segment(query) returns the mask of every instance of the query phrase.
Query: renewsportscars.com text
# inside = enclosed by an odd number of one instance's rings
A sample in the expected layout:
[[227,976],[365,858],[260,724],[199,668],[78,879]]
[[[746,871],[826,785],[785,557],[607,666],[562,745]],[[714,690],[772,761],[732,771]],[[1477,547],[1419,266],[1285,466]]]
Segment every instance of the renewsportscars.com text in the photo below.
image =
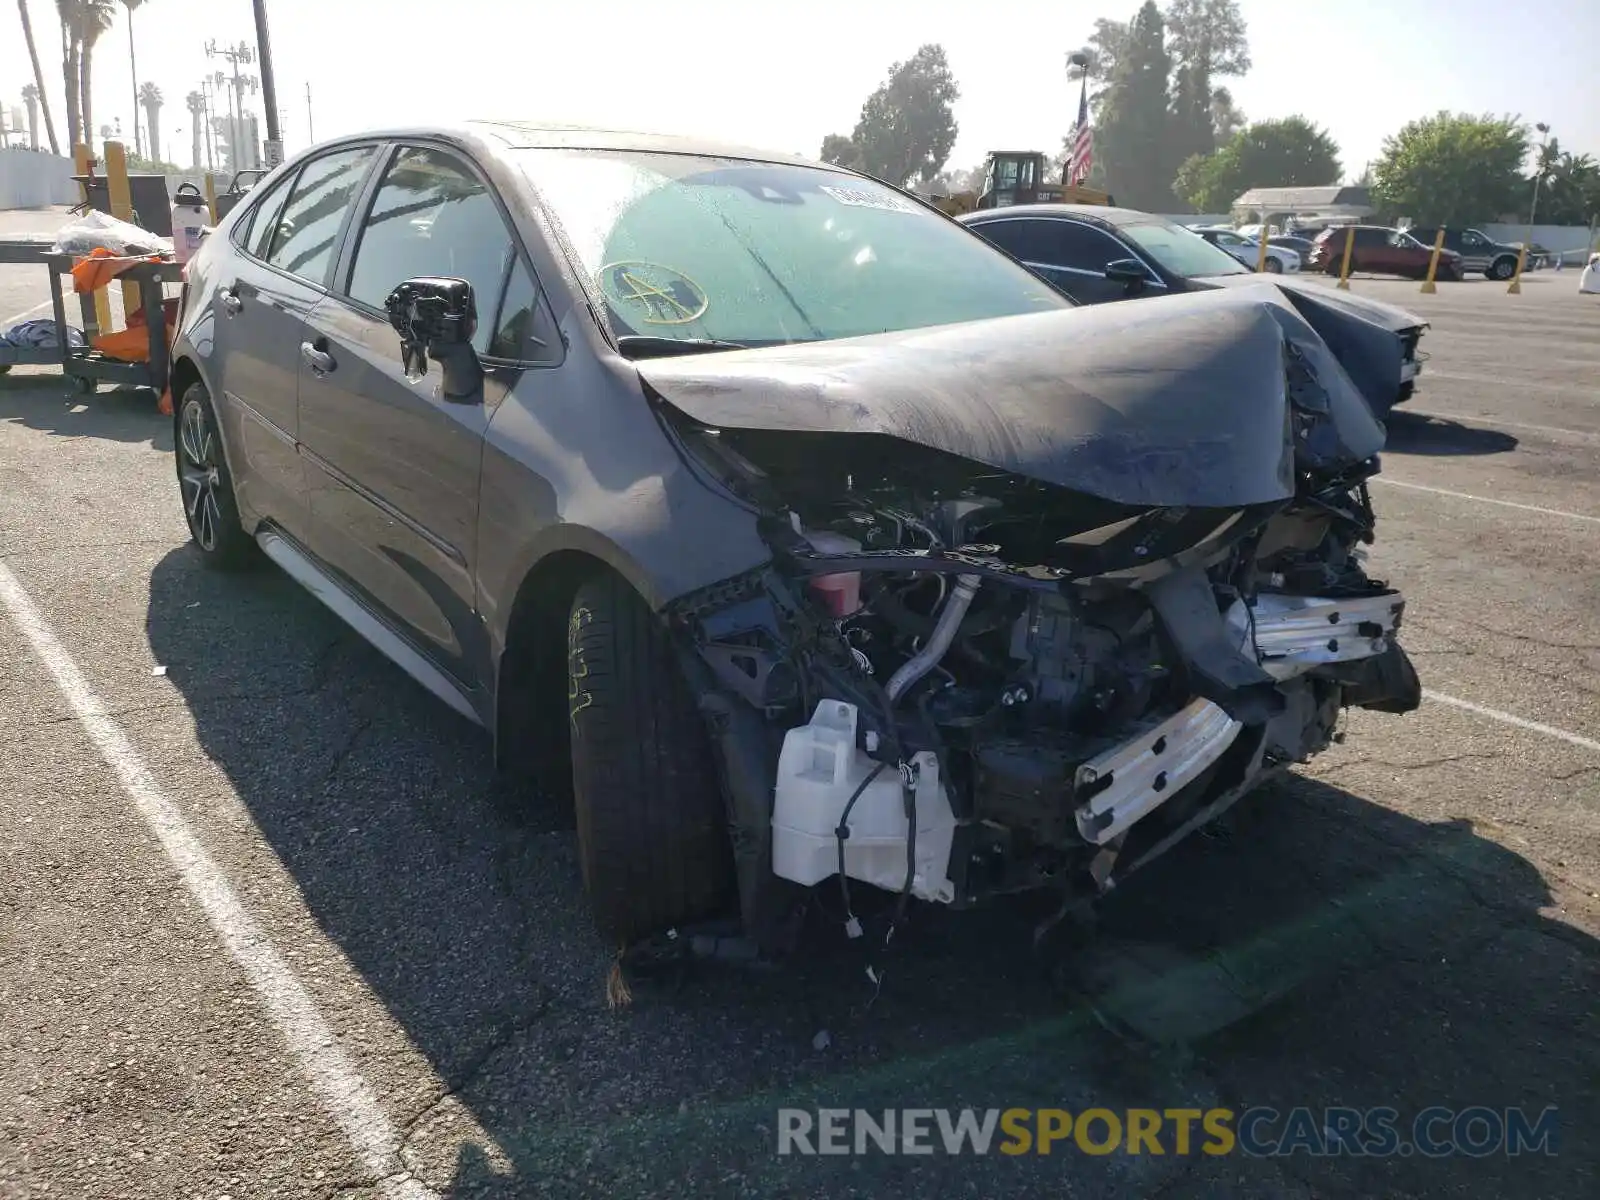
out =
[[1268,1107],[1133,1109],[1090,1108],[1077,1111],[1056,1108],[867,1110],[863,1109],[778,1109],[778,1155],[949,1154],[1049,1155],[1053,1153],[1108,1154],[1294,1156],[1428,1157],[1556,1154],[1559,1112],[1550,1106],[1535,1114],[1521,1108],[1467,1107],[1460,1110],[1435,1106],[1405,1117],[1395,1108],[1298,1107],[1283,1111]]

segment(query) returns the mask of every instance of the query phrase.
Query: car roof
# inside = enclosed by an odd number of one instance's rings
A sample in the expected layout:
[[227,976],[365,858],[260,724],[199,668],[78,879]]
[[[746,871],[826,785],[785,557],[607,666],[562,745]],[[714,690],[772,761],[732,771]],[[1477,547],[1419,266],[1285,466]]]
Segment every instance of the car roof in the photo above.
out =
[[669,153],[738,159],[779,164],[800,165],[847,174],[853,173],[800,155],[712,139],[571,123],[522,120],[472,120],[458,123],[370,129],[347,135],[329,142],[426,137],[486,145],[496,151],[527,148],[588,149]]
[[964,215],[959,219],[970,223],[1006,217],[1043,217],[1089,219],[1112,225],[1124,225],[1165,219],[1146,212],[1110,206],[1069,204],[1048,202],[982,210]]

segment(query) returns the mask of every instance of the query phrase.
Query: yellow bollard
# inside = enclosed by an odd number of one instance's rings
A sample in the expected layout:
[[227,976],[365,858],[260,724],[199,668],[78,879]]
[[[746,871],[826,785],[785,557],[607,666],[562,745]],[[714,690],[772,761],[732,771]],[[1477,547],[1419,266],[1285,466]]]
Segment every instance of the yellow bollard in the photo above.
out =
[[1267,271],[1266,263],[1268,258],[1268,230],[1264,221],[1258,236],[1259,244],[1258,261],[1256,269],[1259,274]]
[[1336,287],[1341,290],[1349,290],[1348,280],[1353,250],[1354,238],[1354,225],[1347,226],[1347,231],[1339,281]]
[[210,218],[211,225],[215,226],[217,222],[216,193],[215,176],[208,172],[204,177],[204,190]]
[[[131,187],[128,175],[125,146],[118,141],[107,140],[104,145],[105,169],[112,217],[133,223],[135,215],[131,203]],[[124,307],[124,325],[141,308],[141,296],[139,284],[126,280],[121,284]]]
[[1521,295],[1520,279],[1525,263],[1528,247],[1532,241],[1532,229],[1530,225],[1528,237],[1519,249],[1517,264],[1511,281],[1507,289],[1507,294]]
[[[95,327],[84,329],[85,338],[90,341],[101,333],[111,331],[112,318],[107,291],[103,288],[93,292],[93,304],[95,315]],[[87,144],[79,143],[74,147],[75,174],[86,177],[90,174],[91,161],[91,152]],[[87,183],[81,185],[83,203],[88,206],[90,199]]]
[[1428,294],[1435,294],[1437,290],[1435,282],[1436,274],[1445,236],[1445,228],[1441,226],[1437,233],[1431,256],[1426,278],[1420,289],[1421,293]]

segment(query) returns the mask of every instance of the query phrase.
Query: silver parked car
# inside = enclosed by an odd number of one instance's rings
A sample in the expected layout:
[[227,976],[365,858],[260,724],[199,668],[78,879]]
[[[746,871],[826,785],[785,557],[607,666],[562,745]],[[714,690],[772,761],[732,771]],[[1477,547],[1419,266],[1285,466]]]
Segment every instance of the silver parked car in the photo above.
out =
[[[1405,601],[1361,566],[1374,521],[1366,490],[1384,435],[1329,348],[1274,288],[1209,293],[1082,309],[975,235],[907,194],[862,176],[779,155],[645,135],[490,124],[376,133],[317,146],[265,178],[188,263],[173,366],[178,479],[193,541],[208,563],[235,568],[264,553],[457,713],[490,729],[501,764],[573,797],[585,884],[601,931],[622,943],[736,912],[758,942],[780,947],[813,888],[839,889],[850,921],[894,918],[907,898],[959,906],[1028,887],[1091,900],[1281,769],[1324,749],[1345,706],[1408,711],[1419,683],[1396,639]],[[868,890],[900,897],[869,917]]]

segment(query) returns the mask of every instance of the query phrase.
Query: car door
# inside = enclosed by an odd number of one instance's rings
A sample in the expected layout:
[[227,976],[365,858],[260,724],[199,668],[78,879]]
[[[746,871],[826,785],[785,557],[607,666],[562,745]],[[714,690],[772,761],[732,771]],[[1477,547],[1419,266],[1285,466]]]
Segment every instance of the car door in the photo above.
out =
[[1388,234],[1386,230],[1375,228],[1358,228],[1355,232],[1355,241],[1350,270],[1374,273],[1384,273],[1390,270],[1388,251]]
[[[353,225],[334,293],[311,313],[298,411],[311,507],[311,548],[370,608],[467,689],[478,687],[483,660],[474,586],[479,483],[484,434],[495,409],[517,372],[494,364],[517,357],[495,319],[502,304],[509,315],[537,289],[492,189],[457,151],[423,145],[392,146],[358,222]],[[479,318],[473,346],[489,367],[482,392],[468,402],[442,399],[440,366],[434,361],[420,377],[410,378],[402,362],[399,338],[384,312],[384,299],[401,281],[428,276],[462,277],[473,285]]]
[[313,159],[273,184],[234,228],[234,252],[222,259],[221,276],[213,290],[215,351],[212,359],[221,366],[211,385],[220,391],[219,415],[240,462],[235,472],[240,504],[257,517],[269,519],[298,538],[307,525],[301,465],[298,453],[297,382],[306,317],[322,297],[344,211],[360,185],[371,154],[371,147],[342,149]]
[[1003,218],[975,226],[981,234],[1079,303],[1094,304],[1129,298],[1126,285],[1106,279],[1105,268],[1110,261],[1135,257],[1134,253],[1109,236],[1081,222],[1055,217],[1018,218]]
[[1217,231],[1210,235],[1215,245],[1224,250],[1243,264],[1255,267],[1255,252],[1245,240],[1237,235],[1226,231]]
[[1466,230],[1459,234],[1458,248],[1463,257],[1463,267],[1468,270],[1479,271],[1486,269],[1492,260],[1492,244],[1476,230]]

